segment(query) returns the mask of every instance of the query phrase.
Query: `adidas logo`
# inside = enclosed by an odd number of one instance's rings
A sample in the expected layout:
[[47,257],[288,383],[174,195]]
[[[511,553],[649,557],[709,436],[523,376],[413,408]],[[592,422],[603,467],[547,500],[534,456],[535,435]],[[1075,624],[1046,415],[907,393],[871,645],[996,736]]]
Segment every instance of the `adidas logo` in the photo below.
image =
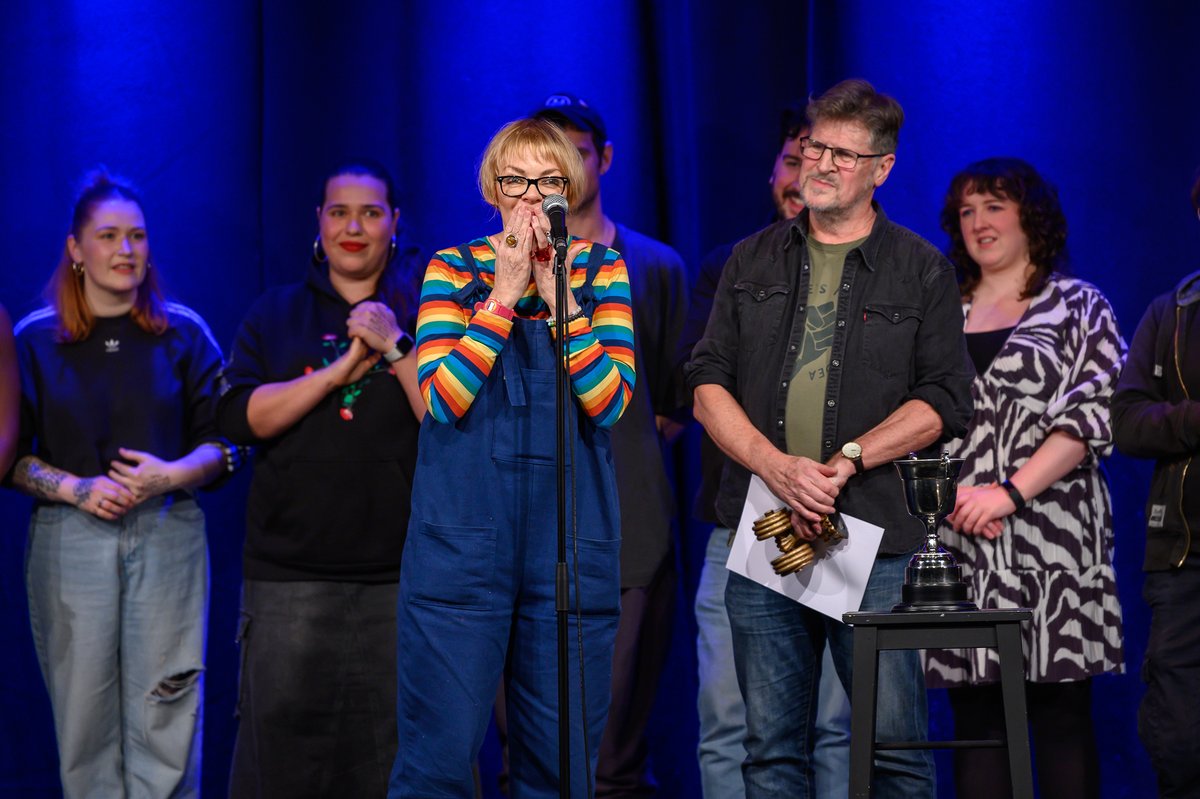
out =
[[120,343],[118,339],[107,339],[105,342],[105,353],[115,353],[119,351]]

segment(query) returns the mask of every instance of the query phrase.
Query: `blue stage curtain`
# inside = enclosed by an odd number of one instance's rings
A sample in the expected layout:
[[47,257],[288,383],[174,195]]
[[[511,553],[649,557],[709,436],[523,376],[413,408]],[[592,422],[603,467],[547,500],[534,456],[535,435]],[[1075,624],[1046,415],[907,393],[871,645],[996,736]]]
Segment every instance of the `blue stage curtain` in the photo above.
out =
[[[1147,303],[1198,262],[1200,231],[1185,196],[1200,159],[1200,78],[1193,55],[1200,10],[1179,8],[1169,20],[1131,2],[968,4],[943,0],[916,3],[819,0],[731,4],[696,0],[603,0],[597,3],[362,0],[316,7],[278,1],[181,3],[52,1],[6,5],[0,28],[0,172],[9,266],[0,272],[0,298],[16,319],[39,305],[38,293],[61,251],[75,186],[85,170],[102,162],[143,189],[154,256],[176,298],[201,312],[226,347],[249,304],[265,287],[301,278],[311,249],[323,173],[348,156],[374,157],[394,171],[407,235],[431,251],[495,229],[499,222],[473,185],[479,157],[493,131],[558,91],[581,95],[605,116],[616,154],[603,188],[608,215],[674,245],[693,268],[707,250],[760,228],[772,212],[766,182],[776,153],[779,109],[844,77],[863,76],[900,100],[908,113],[894,174],[878,195],[891,217],[945,246],[937,218],[948,177],[972,159],[998,154],[1024,156],[1058,184],[1070,223],[1075,269],[1110,296],[1128,338]],[[28,632],[21,567],[28,501],[0,491],[0,795],[54,796],[58,786],[51,720]],[[1118,573],[1125,612],[1128,675],[1097,680],[1097,715],[1107,797],[1146,795],[1153,783],[1133,725],[1147,621],[1140,597],[1141,509],[1149,468],[1117,455],[1109,464],[1118,529]],[[236,628],[246,475],[205,499],[214,564],[202,781],[207,795],[223,796],[235,724]],[[697,454],[694,433],[677,449],[674,464],[679,487],[681,595],[669,671],[652,729],[652,752],[665,796],[696,797],[694,627],[689,605],[707,531],[687,519]]]

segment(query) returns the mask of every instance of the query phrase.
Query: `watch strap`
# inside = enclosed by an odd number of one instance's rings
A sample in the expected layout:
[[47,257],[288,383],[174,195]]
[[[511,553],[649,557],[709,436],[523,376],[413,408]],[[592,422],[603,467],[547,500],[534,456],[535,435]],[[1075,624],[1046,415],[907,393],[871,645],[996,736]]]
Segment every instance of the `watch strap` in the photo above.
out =
[[1013,503],[1016,511],[1020,511],[1026,507],[1026,500],[1019,490],[1010,480],[1006,479],[1000,485],[1007,493],[1010,499]]
[[383,354],[384,359],[390,363],[395,363],[404,358],[413,349],[414,343],[413,339],[406,332],[402,331],[395,345],[388,351]]
[[494,314],[511,321],[514,315],[513,310],[505,306],[495,299],[487,299],[489,300],[477,302],[474,307],[474,312],[486,311]]

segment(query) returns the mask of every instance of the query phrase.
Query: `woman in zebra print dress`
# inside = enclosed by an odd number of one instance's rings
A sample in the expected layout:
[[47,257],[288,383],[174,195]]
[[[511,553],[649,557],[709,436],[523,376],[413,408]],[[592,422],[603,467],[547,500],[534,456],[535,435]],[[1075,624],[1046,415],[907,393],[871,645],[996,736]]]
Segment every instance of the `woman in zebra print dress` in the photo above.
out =
[[[1108,402],[1126,351],[1109,303],[1094,285],[1064,275],[1066,225],[1055,190],[1027,162],[1005,158],[975,162],[953,179],[943,208],[942,225],[951,238],[950,256],[960,270],[967,342],[978,374],[973,384],[975,411],[967,436],[950,443],[951,454],[964,458],[957,504],[942,538],[959,559],[976,601],[984,608],[1033,608],[1033,622],[1024,629],[1027,691],[1041,796],[1099,796],[1098,764],[1090,712],[1092,675],[1123,670],[1121,617],[1112,562],[1112,520],[1108,488],[1097,465],[1112,449]],[[931,650],[924,655],[929,685],[949,688],[958,738],[1003,738],[998,662],[994,650]],[[1003,750],[958,750],[954,764],[959,797],[1011,796]]]

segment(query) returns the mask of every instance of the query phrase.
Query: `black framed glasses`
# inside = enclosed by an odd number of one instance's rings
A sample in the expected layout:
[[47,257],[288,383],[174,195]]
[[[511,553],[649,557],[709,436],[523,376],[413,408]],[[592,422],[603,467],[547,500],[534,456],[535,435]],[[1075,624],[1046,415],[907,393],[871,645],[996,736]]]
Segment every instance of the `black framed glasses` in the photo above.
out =
[[856,168],[859,159],[882,157],[888,153],[862,154],[843,148],[832,147],[809,137],[800,139],[801,154],[810,160],[819,161],[827,150],[831,153],[832,163],[841,170],[851,171]]
[[539,194],[544,197],[563,193],[570,182],[568,178],[561,176],[549,176],[533,179],[515,175],[504,175],[495,177],[503,194],[510,197],[520,197],[526,194],[530,185],[535,186]]

